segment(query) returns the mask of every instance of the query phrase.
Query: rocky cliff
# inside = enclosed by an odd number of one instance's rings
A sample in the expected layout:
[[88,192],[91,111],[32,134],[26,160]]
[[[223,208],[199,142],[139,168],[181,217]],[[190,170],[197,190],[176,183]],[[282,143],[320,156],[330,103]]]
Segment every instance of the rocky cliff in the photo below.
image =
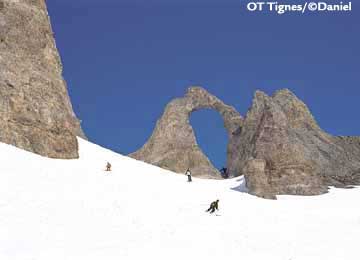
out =
[[44,0],[0,0],[0,141],[4,142],[41,155],[56,158],[78,158],[78,146],[76,136],[84,137],[79,122],[73,111],[67,91],[66,84],[62,77],[62,66],[55,42],[46,7]]
[[184,172],[187,167],[193,169],[195,175],[208,176],[219,176],[217,172],[197,145],[193,130],[189,123],[189,114],[195,110],[203,108],[212,108],[218,110],[223,117],[229,137],[227,156],[227,163],[230,175],[235,176],[244,175],[250,193],[261,197],[274,199],[280,194],[315,195],[327,192],[328,186],[347,187],[354,185],[360,185],[360,137],[335,137],[328,134],[319,127],[306,105],[287,89],[280,90],[271,97],[260,91],[256,92],[250,109],[244,119],[234,108],[226,105],[218,99],[201,88],[190,88],[184,98],[176,99],[169,103],[163,115],[158,122],[152,136],[143,148],[130,156],[177,172]]
[[227,152],[230,158],[236,158],[233,154],[234,149],[233,140],[234,133],[241,125],[243,120],[239,113],[232,107],[227,105],[201,87],[190,87],[184,97],[174,99],[167,105],[163,114],[157,123],[152,135],[145,145],[138,151],[129,156],[179,173],[184,173],[189,167],[193,175],[202,177],[219,178],[218,170],[214,167],[198,146],[193,129],[188,121],[191,113],[197,110],[210,108],[218,111],[224,120],[224,127],[226,128],[229,138],[229,142]]
[[244,169],[236,174],[245,174],[248,187],[251,193],[264,197],[273,198],[279,194],[315,195],[326,192],[328,186],[346,187],[350,185],[360,185],[360,137],[334,137],[324,132],[318,125],[306,105],[289,90],[285,89],[277,92],[271,97],[260,91],[256,92],[251,109],[248,112],[237,140],[237,169]]

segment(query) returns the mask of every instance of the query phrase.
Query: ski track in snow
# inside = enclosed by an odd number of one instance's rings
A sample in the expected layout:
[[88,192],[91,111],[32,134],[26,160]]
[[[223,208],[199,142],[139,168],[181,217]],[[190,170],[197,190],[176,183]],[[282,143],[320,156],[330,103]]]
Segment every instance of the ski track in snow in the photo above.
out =
[[[5,144],[0,144],[1,163],[0,168],[0,260],[63,260],[162,259],[220,259],[269,260],[360,260],[358,245],[360,234],[360,189],[332,189],[328,194],[310,197],[292,196],[279,196],[277,201],[264,200],[243,192],[244,182],[242,177],[226,180],[208,180],[193,178],[193,183],[188,183],[185,175],[179,175],[115,153],[79,138],[80,160],[58,160],[41,157]],[[218,216],[205,213],[211,201],[220,199]],[[109,173],[104,171],[107,161],[111,162],[113,171]]]

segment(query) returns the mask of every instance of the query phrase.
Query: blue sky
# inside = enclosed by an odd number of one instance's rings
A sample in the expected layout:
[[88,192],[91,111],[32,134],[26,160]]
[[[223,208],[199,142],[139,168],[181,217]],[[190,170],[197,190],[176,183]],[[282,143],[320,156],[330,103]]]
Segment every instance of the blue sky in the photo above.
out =
[[[146,142],[165,106],[172,98],[182,96],[189,85],[201,85],[228,104],[232,105],[244,116],[250,105],[254,91],[259,89],[271,94],[279,88],[289,88],[307,104],[322,128],[333,135],[360,135],[359,105],[360,89],[359,81],[360,67],[360,18],[358,3],[353,3],[353,12],[338,14],[286,14],[281,16],[267,13],[248,13],[243,6],[249,1],[230,0],[96,0],[52,0],[47,3],[58,47],[64,66],[64,73],[75,112],[82,121],[83,129],[90,140],[113,150],[126,154],[136,150]],[[225,164],[227,138],[220,116],[212,111],[198,111],[191,118],[199,144],[218,168]],[[282,1],[288,3],[295,1]]]

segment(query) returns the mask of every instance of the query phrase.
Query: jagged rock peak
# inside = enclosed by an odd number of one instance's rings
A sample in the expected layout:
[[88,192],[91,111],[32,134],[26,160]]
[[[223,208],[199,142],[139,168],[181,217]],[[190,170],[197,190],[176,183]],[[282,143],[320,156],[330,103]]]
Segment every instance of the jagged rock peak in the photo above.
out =
[[67,90],[66,84],[62,77],[62,64],[55,43],[46,5],[44,0],[0,0],[0,126],[0,141],[11,144],[23,149],[45,156],[57,158],[78,158],[78,146],[76,136],[84,137],[79,121],[74,114]]
[[[234,133],[242,126],[243,119],[239,113],[232,107],[225,104],[219,99],[201,87],[189,87],[184,97],[174,99],[168,103],[162,116],[158,121],[151,137],[141,149],[130,155],[132,157],[182,174],[188,168],[190,168],[194,176],[217,178],[219,175],[218,171],[211,163],[201,150],[197,143],[193,129],[188,121],[191,113],[200,109],[214,109],[218,111],[223,118],[225,127],[229,135],[228,154],[228,158],[232,158]],[[228,159],[228,166],[231,172],[233,170],[231,159]]]
[[233,107],[227,105],[201,87],[191,87],[184,97],[172,100],[166,107],[162,116],[158,121],[152,135],[146,144],[138,151],[131,155],[135,158],[173,171],[183,173],[189,166],[196,175],[206,177],[215,177],[217,172],[197,145],[194,133],[189,121],[189,117],[192,112],[204,108],[216,109],[223,117],[225,127],[228,131],[229,139],[227,154],[227,165],[231,176],[244,175],[250,193],[264,198],[273,199],[280,194],[309,195],[323,194],[328,191],[328,186],[345,187],[353,185],[360,185],[360,137],[334,137],[326,133],[319,127],[307,106],[288,89],[282,89],[270,96],[260,90],[255,92],[252,104],[244,120]]
[[[243,129],[236,142],[237,157],[236,168],[242,170],[238,175],[244,174],[247,181],[250,192],[262,197],[272,197],[278,194],[293,194],[310,195],[321,194],[327,191],[328,185],[345,186],[359,184],[360,166],[360,155],[359,144],[347,140],[356,140],[356,138],[347,138],[346,140],[334,137],[326,133],[319,127],[307,106],[288,89],[278,91],[271,97],[260,91],[256,91],[251,109],[248,112],[243,124]],[[264,170],[260,167],[247,167],[254,159],[259,160],[265,165]],[[258,173],[253,169],[258,169]]]
[[274,102],[275,101],[281,106],[285,113],[288,118],[289,122],[295,127],[316,128],[320,130],[320,128],[317,123],[309,109],[304,102],[299,99],[295,94],[288,89],[282,89],[278,91],[273,95]]

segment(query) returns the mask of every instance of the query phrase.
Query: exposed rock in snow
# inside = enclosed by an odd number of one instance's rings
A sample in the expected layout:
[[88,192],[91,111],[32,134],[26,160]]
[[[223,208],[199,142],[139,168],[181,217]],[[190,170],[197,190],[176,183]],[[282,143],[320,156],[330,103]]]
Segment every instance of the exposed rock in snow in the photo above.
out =
[[144,161],[175,172],[184,173],[188,167],[194,176],[198,176],[216,178],[220,177],[218,170],[214,167],[198,146],[193,129],[188,121],[191,113],[197,110],[208,108],[214,109],[218,111],[224,120],[224,127],[226,128],[229,138],[229,142],[227,150],[228,156],[228,167],[230,172],[234,171],[231,159],[236,157],[233,144],[233,139],[234,135],[241,125],[243,120],[239,113],[232,107],[227,105],[201,87],[192,87],[188,89],[185,97],[174,99],[167,105],[163,114],[157,123],[154,131],[152,135],[145,145],[138,151],[130,155],[133,158]]
[[[327,186],[332,185],[343,187],[350,185],[360,185],[360,137],[344,138],[334,137],[324,132],[318,125],[306,105],[286,88],[277,92],[271,97],[260,91],[256,92],[252,106],[244,121],[241,133],[236,140],[237,154],[237,167],[244,170],[238,174],[244,173],[248,183],[251,184],[248,188],[255,194],[272,196],[278,194],[291,194],[310,195],[321,194],[327,191]],[[265,161],[265,168],[255,174],[246,171],[246,163],[254,158]],[[255,180],[259,178],[263,180]]]
[[84,136],[78,120],[73,111],[67,91],[66,84],[62,77],[62,66],[58,52],[56,48],[53,34],[44,0],[0,0],[0,141],[4,142],[41,155],[57,158],[78,158],[78,146],[76,136]]
[[185,97],[173,100],[168,104],[153,133],[148,142],[138,151],[130,155],[134,158],[177,172],[184,172],[188,167],[198,176],[212,177],[218,175],[211,163],[198,147],[193,130],[189,122],[189,114],[197,109],[210,108],[218,110],[223,117],[225,126],[229,136],[229,141],[227,153],[227,163],[230,175],[235,176],[245,175],[250,193],[267,198],[274,198],[279,194],[315,195],[327,192],[329,186],[346,187],[350,185],[360,185],[360,137],[334,137],[324,132],[318,125],[306,105],[287,89],[280,90],[271,97],[260,91],[256,92],[252,105],[244,120],[233,107],[228,106],[202,88],[190,88]]

